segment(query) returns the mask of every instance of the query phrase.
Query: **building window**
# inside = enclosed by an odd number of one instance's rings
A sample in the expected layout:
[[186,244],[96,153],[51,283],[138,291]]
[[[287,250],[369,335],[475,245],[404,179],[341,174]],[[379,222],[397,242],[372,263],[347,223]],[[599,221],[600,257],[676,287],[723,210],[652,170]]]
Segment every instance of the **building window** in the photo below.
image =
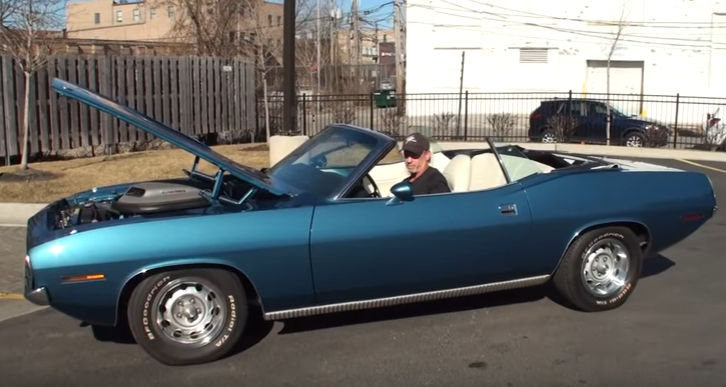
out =
[[123,22],[123,11],[117,11],[116,14],[116,21],[119,22]]
[[277,24],[279,27],[282,23],[282,18],[281,16],[277,16]]
[[173,18],[175,13],[174,7],[172,6],[168,6],[167,10],[167,14],[169,18]]
[[383,42],[387,42],[387,36],[385,33],[383,36]]
[[94,13],[94,24],[100,24],[100,13]]
[[272,27],[273,23],[272,25],[272,15],[268,15],[268,26]]
[[548,64],[548,49],[542,48],[519,48],[519,64]]
[[150,19],[155,19],[156,15],[156,9],[155,7],[151,7],[150,10]]
[[138,22],[140,19],[140,10],[138,9],[134,9],[133,12],[133,20],[134,22]]

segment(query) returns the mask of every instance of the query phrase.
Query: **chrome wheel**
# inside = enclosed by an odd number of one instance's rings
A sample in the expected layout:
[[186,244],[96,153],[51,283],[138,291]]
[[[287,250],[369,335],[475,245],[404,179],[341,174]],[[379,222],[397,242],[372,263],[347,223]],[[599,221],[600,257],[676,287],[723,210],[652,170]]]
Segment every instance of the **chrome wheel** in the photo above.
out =
[[181,278],[170,282],[161,289],[152,309],[152,319],[167,338],[174,342],[194,347],[204,346],[213,340],[222,330],[228,314],[227,307],[220,291],[205,281],[188,278]]
[[557,141],[556,137],[553,133],[549,132],[547,132],[543,134],[542,139],[541,138],[542,143],[556,143]]
[[643,145],[643,141],[641,137],[637,135],[631,135],[627,137],[626,142],[626,146],[629,147],[642,147]]
[[629,264],[629,255],[626,247],[621,241],[614,239],[603,239],[591,247],[586,251],[584,260],[582,264],[581,277],[587,291],[593,295],[600,297],[606,297],[611,296],[619,292],[625,285],[625,280],[628,276]]

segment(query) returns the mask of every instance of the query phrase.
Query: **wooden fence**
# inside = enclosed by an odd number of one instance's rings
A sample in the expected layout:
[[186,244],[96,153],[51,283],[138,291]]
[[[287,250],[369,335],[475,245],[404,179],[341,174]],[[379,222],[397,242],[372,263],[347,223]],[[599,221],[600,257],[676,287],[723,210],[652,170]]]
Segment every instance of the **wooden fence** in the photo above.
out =
[[[256,130],[256,109],[253,65],[247,61],[192,57],[61,55],[53,58],[46,68],[33,75],[30,86],[29,145],[30,155],[84,147],[151,140],[152,136],[107,114],[68,98],[62,97],[51,88],[50,82],[56,77],[81,85],[137,110],[152,118],[189,135],[199,135],[228,131],[247,132]],[[0,59],[0,158],[10,159],[21,154],[23,134],[21,124],[24,105],[24,76],[10,56],[2,55]]]

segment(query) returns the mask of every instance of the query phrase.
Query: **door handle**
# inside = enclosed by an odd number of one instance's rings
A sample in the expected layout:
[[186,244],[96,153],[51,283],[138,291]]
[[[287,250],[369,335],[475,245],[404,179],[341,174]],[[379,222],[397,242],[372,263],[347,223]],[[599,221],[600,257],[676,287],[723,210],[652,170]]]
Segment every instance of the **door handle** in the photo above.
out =
[[516,204],[503,204],[499,206],[500,213],[503,215],[508,216],[516,215],[517,213],[517,209]]

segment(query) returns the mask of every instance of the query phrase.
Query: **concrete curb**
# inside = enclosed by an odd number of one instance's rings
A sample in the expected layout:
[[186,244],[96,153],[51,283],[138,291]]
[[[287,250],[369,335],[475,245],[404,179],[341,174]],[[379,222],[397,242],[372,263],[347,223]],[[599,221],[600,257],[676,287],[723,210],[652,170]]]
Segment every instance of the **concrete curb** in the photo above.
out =
[[[514,143],[513,143],[512,144],[535,150],[546,150],[594,155],[659,159],[679,159],[722,162],[726,162],[726,152],[713,152],[694,150],[662,149],[654,148],[631,148],[619,146],[586,145],[574,144]],[[25,226],[27,219],[46,205],[42,203],[0,203],[0,226]],[[453,149],[482,146],[487,143],[479,142],[440,142],[442,149]]]

